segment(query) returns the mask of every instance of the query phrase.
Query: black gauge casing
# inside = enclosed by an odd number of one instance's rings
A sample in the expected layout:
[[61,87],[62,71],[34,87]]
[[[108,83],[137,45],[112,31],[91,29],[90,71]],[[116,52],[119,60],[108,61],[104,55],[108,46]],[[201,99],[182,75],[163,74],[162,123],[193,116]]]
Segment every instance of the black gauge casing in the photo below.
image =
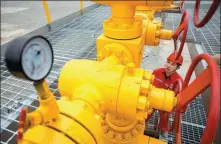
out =
[[[40,81],[44,79],[50,73],[53,63],[54,58],[53,54],[53,50],[51,45],[50,43],[45,37],[41,36],[31,36],[33,37],[28,36],[24,36],[16,39],[9,43],[8,47],[7,47],[5,55],[5,59],[6,65],[8,69],[12,74],[13,75],[20,78],[27,79],[33,81]],[[36,38],[40,38],[46,41],[51,49],[52,53],[52,62],[49,70],[45,76],[37,80],[35,80],[28,76],[24,71],[22,65],[22,57],[24,50],[26,46],[31,40],[35,39]]]

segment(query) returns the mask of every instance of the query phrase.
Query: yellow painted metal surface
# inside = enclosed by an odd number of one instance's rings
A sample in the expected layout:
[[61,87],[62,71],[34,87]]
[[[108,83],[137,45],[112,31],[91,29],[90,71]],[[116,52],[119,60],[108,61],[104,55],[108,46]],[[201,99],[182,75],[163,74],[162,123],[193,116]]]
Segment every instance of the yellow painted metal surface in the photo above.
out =
[[83,0],[80,0],[80,7],[81,15],[83,13],[84,5]]
[[47,20],[48,24],[51,24],[52,20],[51,19],[49,8],[47,3],[46,0],[41,1],[43,2],[43,6],[44,6],[45,13]]
[[[108,57],[100,61],[80,60],[71,60],[62,68],[58,83],[59,91],[63,97],[55,103],[53,96],[44,89],[47,88],[44,81],[43,86],[38,85],[35,89],[40,90],[39,95],[44,94],[49,94],[44,100],[40,100],[40,104],[42,104],[37,112],[40,112],[40,115],[42,122],[32,127],[33,131],[42,131],[43,133],[54,130],[58,131],[53,135],[60,135],[56,133],[64,133],[66,137],[77,143],[88,143],[88,142],[101,144],[112,143],[128,143],[126,144],[138,143],[141,135],[143,135],[145,125],[144,121],[152,108],[168,111],[172,110],[176,103],[176,98],[173,92],[171,91],[155,88],[151,85],[154,77],[150,71],[145,71],[139,68],[131,68],[121,64],[115,64],[117,57],[114,58],[115,60],[109,59],[107,62]],[[35,132],[27,131],[25,137],[33,134]],[[31,136],[30,142],[35,143],[35,139]],[[37,129],[36,128],[39,124],[44,125]],[[59,108],[54,110],[54,104]],[[51,130],[46,129],[45,126],[50,127]]]
[[[56,101],[45,82],[34,85],[39,95],[40,106],[37,110],[28,114],[27,123],[32,127],[25,131],[22,143],[36,144],[57,143],[73,144],[77,143],[84,144],[141,144],[145,143],[150,144],[165,144],[165,142],[143,135],[145,126],[145,120],[155,108],[164,111],[171,111],[176,105],[177,99],[172,91],[155,88],[152,84],[154,80],[154,76],[151,71],[141,69],[140,66],[143,57],[144,45],[159,45],[160,39],[164,39],[171,40],[173,33],[171,30],[163,29],[163,25],[161,21],[154,20],[154,12],[169,8],[174,8],[173,1],[144,1],[94,1],[97,3],[110,5],[112,12],[112,16],[103,22],[104,33],[97,38],[97,61],[85,60],[71,60],[65,64],[60,73],[58,84],[59,91],[62,96],[61,99]],[[35,135],[39,133],[39,138]]]
[[63,134],[58,132],[55,130],[49,128],[45,126],[39,125],[36,126],[28,130],[25,134],[23,139],[22,144],[59,144],[63,143],[68,144],[78,144],[76,143],[67,137]]
[[[86,130],[93,138],[94,143],[102,143],[102,138],[101,140],[102,132],[100,122],[100,117],[96,112],[93,107],[89,103],[84,101],[85,100],[78,99],[74,99],[70,101],[68,100],[67,102],[66,98],[63,98],[59,101],[58,102],[59,108],[61,109],[61,113],[75,120],[82,128],[86,129]],[[89,139],[85,136],[87,135],[82,135],[82,140],[85,139]],[[78,132],[78,129],[70,129],[73,131]],[[89,94],[88,92],[88,96],[90,96]],[[78,138],[80,138],[79,136]]]
[[[145,30],[144,33],[141,37],[135,39],[127,40],[118,40],[112,39],[107,37],[102,34],[97,38],[97,50],[98,58],[101,57],[104,59],[106,57],[110,55],[106,54],[108,55],[103,54],[106,53],[104,52],[108,53],[108,51],[114,52],[117,50],[121,50],[121,55],[119,55],[120,58],[122,62],[121,63],[125,65],[126,65],[132,62],[133,64],[134,62],[135,66],[139,68],[142,61],[144,48],[145,40]],[[111,48],[107,49],[108,45],[111,45]]]
[[148,94],[147,98],[150,103],[150,107],[156,108],[156,109],[165,111],[169,112],[173,109],[172,108],[176,106],[177,100],[178,99],[174,98],[175,96],[174,92],[169,90],[160,89],[153,87],[155,86],[150,86],[149,90],[150,89],[151,89],[148,93]]

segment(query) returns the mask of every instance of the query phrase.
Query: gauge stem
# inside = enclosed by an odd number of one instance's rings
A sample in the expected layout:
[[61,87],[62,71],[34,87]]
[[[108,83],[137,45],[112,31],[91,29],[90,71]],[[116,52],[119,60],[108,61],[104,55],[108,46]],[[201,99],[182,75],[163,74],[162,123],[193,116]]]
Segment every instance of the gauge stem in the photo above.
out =
[[45,100],[49,98],[50,96],[50,92],[47,82],[45,80],[41,80],[41,81],[34,82],[34,86],[38,94],[40,100]]

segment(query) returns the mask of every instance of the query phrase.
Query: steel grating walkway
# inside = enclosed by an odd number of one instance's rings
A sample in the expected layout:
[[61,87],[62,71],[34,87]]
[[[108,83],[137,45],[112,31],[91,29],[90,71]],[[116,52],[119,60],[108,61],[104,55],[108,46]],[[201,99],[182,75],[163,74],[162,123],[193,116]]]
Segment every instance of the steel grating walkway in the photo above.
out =
[[[105,6],[101,6],[81,16],[78,16],[70,22],[55,29],[45,35],[49,40],[53,47],[55,57],[53,67],[47,79],[50,89],[54,94],[57,100],[60,96],[57,85],[57,80],[60,70],[65,63],[71,59],[85,59],[96,60],[96,39],[102,32],[102,23],[110,14],[110,8]],[[1,144],[5,143],[14,144],[16,140],[16,135],[18,123],[18,117],[21,107],[27,106],[31,112],[36,109],[39,104],[37,99],[37,95],[32,83],[13,77],[8,71],[5,65],[3,56],[1,59]],[[184,144],[195,144],[199,143],[206,121],[206,115],[200,97],[199,97],[190,104],[188,112],[183,116],[182,123],[182,140]],[[200,30],[196,30],[190,26],[189,38],[193,38],[198,41],[201,40],[207,52],[213,54],[219,51],[220,44],[218,42],[217,49],[212,45],[214,40],[220,39],[220,34],[217,34],[218,30],[211,30],[211,24],[215,24],[217,28],[220,20],[218,15],[220,11],[218,11],[210,24],[206,25],[209,27]],[[167,28],[176,29],[178,22],[176,24],[175,22],[179,14],[166,14],[165,25]],[[157,112],[149,122],[149,128],[152,129],[154,121],[158,118]],[[174,138],[174,133],[169,133],[169,143],[175,143]],[[217,38],[209,40],[208,38],[213,36]],[[204,31],[209,31],[212,35],[207,34]],[[203,31],[204,37],[199,32]],[[202,11],[200,15],[203,15]]]
[[[193,20],[193,9],[188,9],[189,12],[191,17],[190,18],[189,24],[188,33],[187,39],[193,40],[201,43],[205,51],[211,55],[219,54],[220,52],[220,8],[218,8],[216,12],[212,18],[208,23],[208,24],[201,28],[198,28],[194,27]],[[176,29],[178,26],[180,21],[176,21],[181,19],[181,15],[176,13],[169,13],[165,14],[166,18],[164,24],[164,26],[168,29],[176,30]],[[205,15],[207,13],[208,9],[200,9],[200,11],[199,16],[201,20]]]

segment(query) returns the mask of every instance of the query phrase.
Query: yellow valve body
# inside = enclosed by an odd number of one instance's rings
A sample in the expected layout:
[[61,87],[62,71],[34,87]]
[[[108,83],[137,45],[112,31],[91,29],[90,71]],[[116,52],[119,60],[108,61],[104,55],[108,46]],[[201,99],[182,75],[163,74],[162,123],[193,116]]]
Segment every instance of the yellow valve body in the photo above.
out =
[[[114,52],[116,51],[112,49],[118,49],[120,50],[122,49],[122,55],[118,56],[122,59],[122,64],[126,64],[130,62],[132,62],[134,63],[136,67],[140,67],[141,62],[142,62],[144,47],[143,48],[145,41],[145,34],[144,34],[140,37],[135,39],[127,40],[121,41],[123,40],[117,40],[111,39],[107,37],[102,34],[97,38],[97,52],[99,57],[100,55],[103,57],[105,57],[109,55],[105,55],[103,51],[107,51],[105,48],[105,46],[110,44],[117,43],[114,45],[112,45],[110,51],[110,52]],[[124,48],[118,48],[120,47],[118,45],[122,45],[120,46]],[[128,54],[126,54],[126,52],[123,51],[127,51]]]
[[62,96],[62,99],[56,101],[46,85],[40,87],[36,86],[39,95],[42,99],[40,101],[40,106],[35,112],[28,114],[28,120],[31,121],[31,127],[25,132],[22,140],[22,144],[63,144],[78,144],[141,144],[145,143],[150,144],[165,144],[165,142],[143,135],[145,124],[145,119],[149,116],[154,109],[170,112],[176,104],[177,100],[173,91],[156,88],[152,85],[154,78],[151,72],[139,68],[143,58],[144,45],[150,45],[155,46],[159,45],[160,39],[171,40],[173,33],[171,30],[165,30],[161,21],[154,20],[154,13],[163,9],[174,8],[173,1],[118,1],[114,0],[112,1],[94,1],[97,3],[110,5],[112,12],[111,17],[104,21],[103,25],[104,31],[97,39],[97,61],[83,60],[71,60],[65,64],[60,73],[58,84],[59,91]]
[[[176,103],[174,92],[156,88],[152,86],[153,76],[150,71],[145,71],[139,68],[130,69],[123,65],[115,64],[117,58],[113,56],[113,59],[99,61],[81,60],[71,60],[62,68],[58,82],[58,87],[60,92],[63,97],[56,102],[52,97],[48,97],[48,99],[40,101],[40,105],[48,103],[53,106],[57,104],[59,111],[59,115],[54,118],[50,121],[41,125],[34,126],[25,132],[23,140],[24,143],[33,143],[37,144],[54,142],[54,137],[57,137],[55,142],[60,143],[65,141],[66,143],[99,144],[112,144],[116,143],[120,144],[147,143],[146,138],[151,143],[161,143],[161,141],[143,135],[145,125],[144,121],[148,116],[150,111],[154,108],[167,111],[171,111]],[[47,112],[49,107],[42,106],[38,109],[42,113]],[[55,114],[58,110],[52,108],[51,111]],[[35,137],[36,131],[40,134],[39,138]],[[42,137],[47,133],[47,137]],[[47,118],[45,115],[42,119]]]

